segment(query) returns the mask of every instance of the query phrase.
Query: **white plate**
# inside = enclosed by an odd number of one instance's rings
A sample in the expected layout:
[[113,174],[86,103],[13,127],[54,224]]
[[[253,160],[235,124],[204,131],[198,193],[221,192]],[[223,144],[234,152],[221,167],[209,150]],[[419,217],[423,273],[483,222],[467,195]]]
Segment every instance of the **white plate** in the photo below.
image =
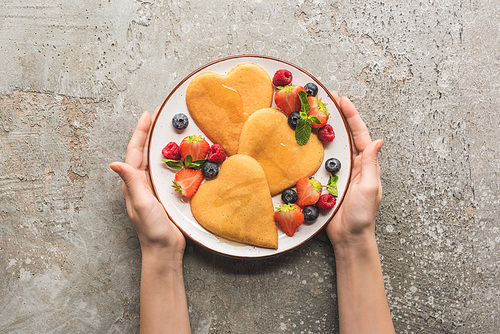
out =
[[[167,211],[169,217],[184,234],[197,243],[215,252],[225,255],[244,258],[255,258],[273,256],[290,250],[302,244],[314,236],[332,219],[343,199],[350,179],[352,160],[350,135],[346,121],[334,102],[333,98],[322,84],[311,75],[297,66],[281,60],[269,57],[257,55],[240,55],[217,60],[201,67],[189,75],[178,84],[164,102],[154,123],[148,150],[149,168],[154,189],[157,197]],[[325,160],[334,156],[341,161],[341,170],[336,174],[340,177],[337,183],[338,191],[337,203],[333,210],[326,213],[321,213],[317,220],[313,223],[304,222],[297,230],[293,237],[289,237],[278,228],[278,249],[274,250],[241,244],[218,237],[204,229],[194,218],[191,212],[189,200],[177,194],[171,186],[176,171],[170,169],[160,160],[164,158],[160,152],[166,144],[172,141],[180,143],[183,138],[189,135],[204,135],[189,115],[185,100],[186,89],[193,77],[200,73],[209,71],[226,74],[237,64],[251,62],[260,66],[266,70],[271,78],[278,69],[287,69],[293,73],[293,83],[303,86],[309,82],[315,82],[319,89],[318,95],[324,103],[328,103],[328,108],[330,115],[328,122],[334,129],[336,136],[333,142],[325,145]],[[173,127],[171,122],[172,118],[177,113],[183,113],[189,116],[189,126],[181,132],[177,132]],[[322,165],[314,176],[322,185],[327,183],[329,174]],[[276,195],[273,198],[274,208],[282,204],[280,195]]]

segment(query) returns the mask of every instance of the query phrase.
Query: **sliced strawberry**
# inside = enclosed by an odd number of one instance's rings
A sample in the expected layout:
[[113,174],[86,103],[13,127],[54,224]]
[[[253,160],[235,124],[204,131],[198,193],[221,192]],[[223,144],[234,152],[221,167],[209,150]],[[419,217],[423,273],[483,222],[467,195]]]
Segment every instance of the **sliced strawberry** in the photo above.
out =
[[195,194],[198,189],[204,178],[201,170],[196,170],[185,168],[178,171],[175,176],[172,187],[183,196],[187,197],[191,197]]
[[298,95],[298,91],[305,91],[304,87],[297,85],[289,85],[284,87],[279,87],[279,90],[275,94],[274,100],[277,107],[281,109],[288,117],[292,112],[301,110],[301,102]]
[[285,233],[289,236],[293,236],[296,230],[296,228],[302,224],[304,220],[304,216],[299,206],[295,204],[290,203],[288,204],[284,204],[277,209],[274,214],[274,218],[276,222]]
[[314,205],[318,200],[320,196],[322,189],[321,184],[312,177],[310,178],[305,177],[298,180],[296,185],[296,189],[298,197],[296,204],[302,207],[308,205]]
[[189,155],[191,155],[193,161],[205,159],[210,149],[210,145],[208,143],[204,138],[200,136],[192,135],[184,138],[179,146],[180,148],[180,154],[184,160]]
[[315,128],[322,128],[327,122],[329,117],[329,113],[327,110],[326,105],[328,104],[324,104],[321,100],[321,98],[318,98],[314,96],[308,96],[307,98],[310,105],[309,117],[310,116],[316,116],[322,124],[316,124],[312,123],[312,127]]

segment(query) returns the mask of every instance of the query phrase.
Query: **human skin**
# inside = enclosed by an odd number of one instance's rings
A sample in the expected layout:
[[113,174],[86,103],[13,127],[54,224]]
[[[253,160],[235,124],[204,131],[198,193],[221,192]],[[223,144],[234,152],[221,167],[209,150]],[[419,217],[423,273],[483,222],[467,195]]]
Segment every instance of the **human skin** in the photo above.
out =
[[347,97],[340,98],[336,93],[332,92],[342,111],[351,129],[353,140],[353,166],[350,184],[343,202],[336,215],[326,228],[327,234],[334,248],[337,278],[337,287],[340,333],[395,333],[385,292],[381,266],[375,235],[375,219],[382,197],[382,190],[379,164],[377,156],[383,144],[382,140],[372,141],[367,128],[353,104]]
[[[334,218],[325,229],[334,248],[336,264],[340,333],[395,333],[385,293],[381,266],[375,236],[375,219],[382,196],[380,173],[377,155],[382,146],[382,140],[372,141],[365,125],[351,101],[345,97],[340,99],[336,93],[332,92],[343,112],[351,129],[353,140],[353,167],[350,186],[342,204]],[[182,234],[169,219],[163,207],[156,198],[152,189],[150,177],[147,166],[147,146],[152,120],[148,113],[144,113],[139,120],[127,150],[125,162],[115,162],[110,165],[111,169],[120,175],[124,181],[122,189],[126,201],[128,213],[137,232],[141,244],[142,258],[140,313],[141,333],[190,333],[190,328],[186,298],[182,272],[182,261],[185,245],[185,240]]]
[[[147,144],[152,122],[152,118],[148,113],[144,113],[139,120],[128,146],[125,162],[113,162],[109,167],[123,179],[122,191],[125,198],[128,213],[137,232],[141,247],[142,256],[140,302],[140,333],[144,334],[155,333],[191,333],[183,275],[183,255],[185,247],[185,238],[169,219],[163,207],[156,198],[153,191],[147,164]],[[153,120],[157,114],[158,110],[153,114]]]

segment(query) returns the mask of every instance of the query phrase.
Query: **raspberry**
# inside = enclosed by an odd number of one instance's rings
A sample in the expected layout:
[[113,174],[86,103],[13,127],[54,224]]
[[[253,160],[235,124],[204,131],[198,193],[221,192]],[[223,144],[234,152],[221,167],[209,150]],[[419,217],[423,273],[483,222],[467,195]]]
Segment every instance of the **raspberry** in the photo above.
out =
[[164,147],[162,151],[162,155],[167,159],[174,160],[180,160],[181,158],[179,146],[174,142],[170,142]]
[[226,158],[225,152],[224,151],[221,145],[217,144],[213,144],[210,148],[210,150],[208,154],[208,160],[211,162],[218,163],[222,163]]
[[336,198],[334,197],[330,194],[324,194],[322,195],[321,195],[317,203],[316,202],[316,207],[321,211],[328,211],[332,209],[335,206],[336,202]]
[[335,133],[331,125],[327,124],[321,128],[318,132],[318,137],[320,141],[324,143],[328,143],[333,141],[335,137]]
[[275,73],[272,81],[274,85],[274,86],[279,87],[285,86],[290,84],[292,81],[292,73],[289,71],[285,69],[280,69]]

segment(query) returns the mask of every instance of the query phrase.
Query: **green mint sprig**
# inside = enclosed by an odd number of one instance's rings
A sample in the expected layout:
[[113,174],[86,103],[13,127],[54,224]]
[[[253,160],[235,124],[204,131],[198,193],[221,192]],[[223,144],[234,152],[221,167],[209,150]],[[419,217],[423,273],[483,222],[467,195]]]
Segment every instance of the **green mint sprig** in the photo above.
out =
[[193,161],[191,155],[187,155],[185,159],[184,164],[181,160],[161,159],[161,161],[166,163],[169,168],[174,169],[181,169],[184,167],[183,166],[187,168],[197,170],[202,169],[203,165],[207,160],[208,159],[202,159]]
[[187,155],[184,163],[186,168],[195,169],[195,170],[200,169],[204,166],[202,165],[208,160],[206,159],[202,159],[193,161],[191,155]]
[[333,197],[337,198],[338,196],[337,182],[339,178],[337,175],[331,175],[326,186],[326,189]]
[[321,124],[321,121],[315,116],[309,116],[310,109],[310,105],[308,101],[306,91],[299,91],[298,95],[301,102],[300,118],[297,123],[295,131],[295,136],[296,140],[299,145],[303,145],[307,144],[311,134],[312,130],[312,124]]
[[169,168],[174,169],[182,169],[183,165],[182,161],[180,160],[165,159],[161,159],[162,162],[166,163]]

